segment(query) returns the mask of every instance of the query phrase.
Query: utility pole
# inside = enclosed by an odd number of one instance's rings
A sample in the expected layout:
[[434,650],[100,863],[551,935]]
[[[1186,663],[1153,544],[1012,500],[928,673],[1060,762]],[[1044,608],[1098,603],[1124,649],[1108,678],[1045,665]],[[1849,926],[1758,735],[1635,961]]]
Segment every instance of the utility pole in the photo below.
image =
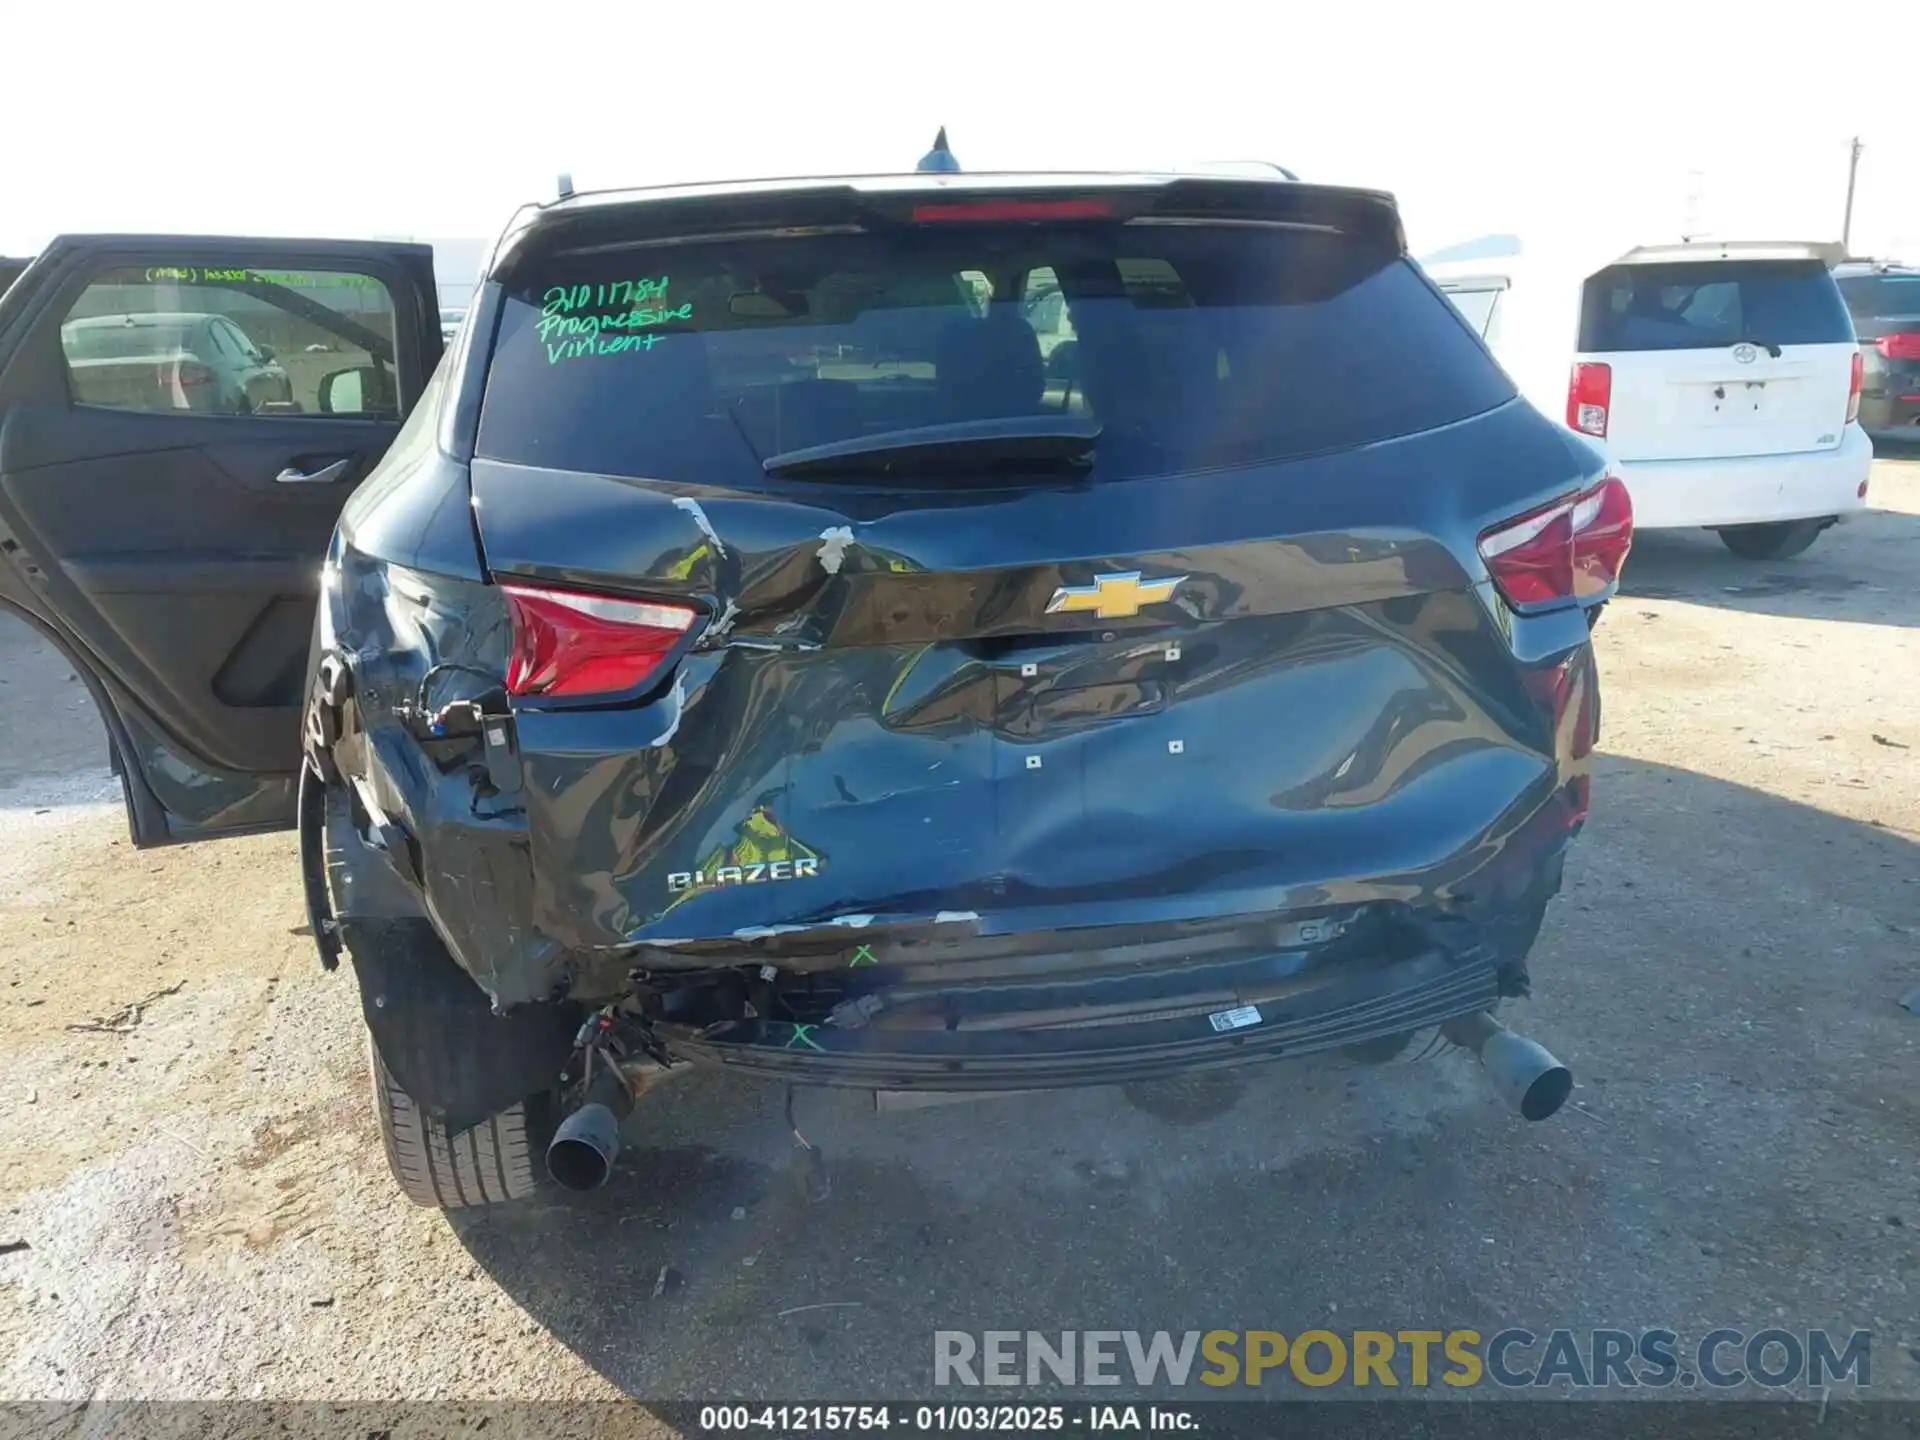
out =
[[1847,257],[1851,257],[1850,237],[1857,170],[1863,147],[1861,140],[1857,135],[1851,140],[1849,168],[1842,238],[1843,250]]

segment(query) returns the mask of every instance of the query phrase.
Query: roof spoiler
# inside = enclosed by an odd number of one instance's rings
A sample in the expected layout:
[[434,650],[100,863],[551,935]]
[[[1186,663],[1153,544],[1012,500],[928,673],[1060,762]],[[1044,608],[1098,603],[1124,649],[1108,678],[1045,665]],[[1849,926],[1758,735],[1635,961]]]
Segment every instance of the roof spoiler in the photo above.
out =
[[1111,201],[1112,218],[1120,223],[1278,225],[1343,234],[1398,255],[1405,255],[1405,232],[1393,196],[1380,191],[1221,177],[1177,176],[888,176],[875,186],[842,180],[623,197],[576,209],[566,205],[523,208],[489,259],[489,277],[508,285],[533,258],[564,252],[681,244],[732,239],[859,232],[878,225],[916,224],[916,211],[936,197],[945,204],[978,203],[1003,197],[1030,206],[1097,193]]
[[1816,260],[1829,268],[1845,259],[1845,247],[1838,242],[1800,241],[1698,241],[1676,244],[1636,247],[1611,263],[1615,266],[1690,263],[1706,261],[1771,261]]

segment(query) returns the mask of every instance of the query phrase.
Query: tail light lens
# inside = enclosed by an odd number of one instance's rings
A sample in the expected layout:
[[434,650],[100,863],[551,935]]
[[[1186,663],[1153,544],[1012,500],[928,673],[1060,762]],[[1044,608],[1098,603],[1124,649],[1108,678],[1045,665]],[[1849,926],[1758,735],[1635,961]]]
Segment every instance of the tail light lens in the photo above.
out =
[[1873,342],[1876,348],[1888,359],[1903,360],[1920,360],[1920,331],[1882,336]]
[[1605,437],[1607,433],[1611,394],[1611,366],[1604,363],[1578,362],[1573,367],[1570,375],[1565,423],[1574,430],[1596,437]]
[[1570,518],[1573,541],[1573,592],[1576,599],[1584,600],[1600,595],[1618,580],[1633,541],[1633,517],[1630,495],[1623,481],[1611,475],[1575,500]]
[[1862,355],[1856,350],[1852,357],[1848,397],[1844,424],[1852,424],[1857,420],[1862,392],[1864,361]]
[[215,376],[209,367],[197,362],[181,362],[176,364],[160,366],[155,373],[155,384],[157,388],[171,390],[176,387],[191,388],[213,383]]
[[506,679],[508,692],[515,696],[573,696],[630,692],[653,680],[695,621],[698,612],[686,606],[502,583],[512,622],[513,641]]
[[1599,596],[1617,581],[1631,547],[1633,523],[1630,495],[1620,478],[1610,476],[1573,498],[1556,502],[1489,529],[1480,535],[1477,547],[1493,581],[1506,600],[1517,609],[1533,612]]
[[[1573,759],[1584,759],[1592,753],[1597,736],[1597,682],[1591,667],[1577,667],[1576,659],[1570,658],[1552,666],[1526,672],[1524,686],[1549,718],[1556,736],[1565,728],[1566,753]],[[1577,705],[1577,710],[1569,720],[1569,711]]]

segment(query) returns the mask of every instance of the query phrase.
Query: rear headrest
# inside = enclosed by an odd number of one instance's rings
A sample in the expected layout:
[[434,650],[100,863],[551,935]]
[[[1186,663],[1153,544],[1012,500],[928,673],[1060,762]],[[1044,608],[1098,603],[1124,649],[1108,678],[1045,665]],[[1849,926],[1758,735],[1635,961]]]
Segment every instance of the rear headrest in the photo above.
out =
[[1030,325],[1013,310],[994,306],[986,317],[954,320],[942,330],[936,349],[936,377],[945,417],[958,420],[1032,414],[1038,410],[1044,391],[1044,371],[1038,340]]

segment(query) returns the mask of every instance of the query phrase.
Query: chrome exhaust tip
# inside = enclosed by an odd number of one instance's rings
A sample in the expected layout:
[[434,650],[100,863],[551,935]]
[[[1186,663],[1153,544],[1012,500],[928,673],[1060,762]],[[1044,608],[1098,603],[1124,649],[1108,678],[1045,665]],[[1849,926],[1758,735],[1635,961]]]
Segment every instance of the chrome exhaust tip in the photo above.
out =
[[591,1191],[603,1185],[609,1177],[619,1150],[619,1119],[607,1105],[591,1102],[574,1111],[558,1128],[546,1151],[546,1164],[550,1177],[562,1187],[577,1192]]
[[577,1193],[598,1189],[610,1177],[620,1147],[620,1121],[632,1108],[632,1094],[616,1069],[606,1065],[594,1079],[581,1103],[557,1128],[546,1150],[546,1163],[549,1175],[559,1186]]
[[1450,1042],[1475,1054],[1495,1091],[1527,1121],[1541,1121],[1554,1115],[1570,1096],[1574,1085],[1572,1071],[1538,1043],[1506,1028],[1490,1013],[1482,1012],[1445,1021],[1441,1030]]

